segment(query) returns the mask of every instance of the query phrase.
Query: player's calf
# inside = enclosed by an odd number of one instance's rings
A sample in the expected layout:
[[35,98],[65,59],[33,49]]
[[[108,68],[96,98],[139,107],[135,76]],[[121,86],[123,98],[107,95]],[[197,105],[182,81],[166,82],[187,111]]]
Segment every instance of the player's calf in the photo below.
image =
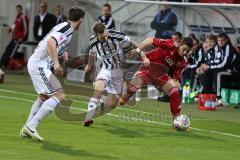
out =
[[179,91],[177,87],[173,87],[173,88],[169,90],[168,94],[170,98],[170,106],[171,112],[173,117],[178,117],[176,116],[180,115],[181,109],[181,100]]
[[97,107],[97,106],[99,99],[92,97],[89,102],[88,104],[88,108],[86,117],[83,123],[83,125],[87,127],[91,125],[92,123],[93,125],[93,119],[92,121],[95,111],[95,110]]
[[119,102],[120,105],[125,105],[132,96],[137,92],[139,88],[133,84],[129,84],[127,88],[127,94],[124,95],[120,97]]

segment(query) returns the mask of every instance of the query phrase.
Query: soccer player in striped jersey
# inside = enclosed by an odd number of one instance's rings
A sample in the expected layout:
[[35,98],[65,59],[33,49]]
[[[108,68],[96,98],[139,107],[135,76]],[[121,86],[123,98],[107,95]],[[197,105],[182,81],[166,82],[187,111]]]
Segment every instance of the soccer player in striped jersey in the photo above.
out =
[[[187,58],[193,45],[192,39],[187,37],[182,39],[180,43],[175,42],[172,40],[164,40],[153,38],[148,38],[141,43],[137,49],[133,50],[134,53],[139,53],[148,46],[153,45],[159,47],[141,56],[145,56],[149,59],[149,63],[147,66],[143,66],[134,74],[133,78],[128,86],[126,95],[122,96],[119,101],[120,105],[126,104],[129,99],[138,91],[138,89],[145,85],[151,84],[155,86],[161,93],[163,91],[169,94],[170,100],[170,106],[173,118],[177,117],[180,113],[181,109],[181,101],[180,94],[178,88],[179,84],[178,81],[182,72],[187,64]],[[168,72],[171,68],[173,76],[171,77]]]
[[[86,67],[86,74],[90,71],[93,66],[93,64],[96,59],[95,56],[101,62],[100,66],[100,70],[96,78],[94,85],[94,91],[93,95],[88,104],[88,112],[84,122],[84,126],[88,126],[92,124],[94,120],[92,120],[95,110],[104,91],[106,90],[108,94],[107,99],[101,104],[105,107],[115,108],[118,103],[119,97],[121,94],[123,82],[123,75],[122,66],[123,56],[122,47],[122,43],[127,43],[135,48],[138,46],[134,41],[132,41],[130,37],[118,31],[112,30],[107,30],[105,25],[101,23],[96,23],[93,28],[94,34],[90,39],[90,53],[88,65]],[[143,59],[143,63],[145,63],[145,59]]]
[[[39,43],[33,54],[30,58],[28,62],[28,71],[32,80],[35,89],[38,95],[37,99],[32,106],[30,114],[26,123],[22,129],[20,133],[20,137],[31,137],[39,141],[43,141],[43,139],[38,133],[36,129],[40,121],[41,121],[49,114],[54,110],[56,106],[60,104],[65,99],[65,95],[62,87],[57,77],[62,77],[64,72],[63,68],[59,64],[58,58],[62,56],[62,55],[66,56],[64,50],[68,45],[72,37],[73,32],[78,29],[85,15],[85,11],[79,7],[75,6],[70,9],[69,12],[68,21],[59,24],[54,27]],[[50,71],[53,67],[54,72]]]

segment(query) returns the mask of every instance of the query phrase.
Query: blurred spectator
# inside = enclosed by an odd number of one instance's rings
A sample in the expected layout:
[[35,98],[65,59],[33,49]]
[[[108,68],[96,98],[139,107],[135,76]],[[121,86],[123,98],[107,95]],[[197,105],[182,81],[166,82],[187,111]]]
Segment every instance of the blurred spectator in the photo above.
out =
[[172,38],[174,41],[175,42],[180,43],[182,39],[182,33],[178,32],[176,32],[172,34]]
[[201,43],[205,42],[206,38],[206,35],[204,34],[203,33],[200,37],[200,39]]
[[162,7],[162,8],[159,13],[155,16],[154,20],[151,23],[151,28],[156,30],[155,38],[167,39],[171,39],[172,34],[175,32],[177,24],[178,24],[177,17],[171,10],[172,9],[168,8],[167,4],[163,4]]
[[0,60],[0,69],[8,64],[10,57],[14,56],[15,52],[18,50],[19,46],[19,44],[25,41],[26,41],[28,34],[28,19],[23,13],[23,8],[21,5],[17,5],[16,8],[16,19],[14,24],[9,28],[9,32],[12,32],[12,39],[9,43],[3,54],[3,55]]
[[41,1],[39,5],[39,13],[36,17],[35,15],[34,24],[34,29],[33,27],[34,37],[37,42],[41,41],[45,36],[56,24],[56,18],[53,14],[47,13],[47,3],[45,1]]
[[59,5],[57,5],[55,9],[56,23],[57,24],[64,22],[68,21],[67,20],[67,18],[63,13],[63,6]]
[[185,84],[185,82],[187,79],[190,80],[190,85],[191,89],[195,80],[196,70],[198,66],[199,66],[202,59],[202,58],[204,51],[203,47],[201,47],[201,46],[198,39],[194,39],[193,37],[193,47],[191,53],[192,51],[192,55],[188,58],[188,65],[186,69],[184,71],[182,75],[183,76],[182,85],[183,87]]
[[219,33],[217,37],[217,45],[215,45],[215,36],[211,35],[206,37],[206,41],[210,49],[208,49],[207,57],[205,57],[204,64],[203,63],[200,67],[199,66],[200,70],[196,72],[203,74],[200,77],[201,84],[203,85],[203,93],[213,93],[217,95],[217,106],[223,105],[221,99],[221,95],[222,77],[227,75],[231,75],[234,68],[233,62],[234,60],[235,55],[237,54],[235,48],[233,47],[229,37],[228,37],[226,33]]
[[212,80],[213,80],[212,76],[213,76],[212,70],[208,70],[211,63],[214,63],[215,55],[215,54],[218,50],[217,41],[217,37],[214,35],[209,35],[207,36],[206,37],[207,53],[204,53],[203,55],[202,64],[197,68],[196,72],[200,75],[199,78],[200,82],[202,86],[202,93],[214,93],[213,90]]
[[101,16],[98,17],[99,22],[103,23],[106,27],[108,29],[115,29],[115,22],[111,15],[111,5],[107,3],[105,3],[102,8],[102,11]]
[[233,62],[234,70],[234,71],[239,72],[240,72],[240,36],[237,40],[236,49],[237,51],[236,56]]
[[[218,98],[217,105],[223,105],[221,99],[221,94],[222,80],[223,76],[227,76],[232,75],[232,73],[235,69],[235,67],[233,63],[236,58],[237,53],[238,54],[236,49],[233,46],[229,38],[226,33],[221,33],[219,34],[217,39],[219,48],[221,50],[221,57],[220,62],[216,65],[213,76],[214,84],[214,89],[217,95],[217,100]],[[218,58],[220,55],[217,55]],[[210,69],[212,68],[214,67],[210,67]]]
[[197,39],[196,35],[194,33],[190,33],[189,36],[189,37],[193,39]]

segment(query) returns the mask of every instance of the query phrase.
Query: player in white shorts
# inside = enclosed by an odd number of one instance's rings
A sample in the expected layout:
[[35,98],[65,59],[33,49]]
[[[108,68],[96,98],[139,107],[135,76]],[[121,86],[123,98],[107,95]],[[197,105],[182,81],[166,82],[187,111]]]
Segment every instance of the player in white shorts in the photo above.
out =
[[[72,37],[73,32],[78,29],[85,15],[85,11],[79,7],[75,6],[69,10],[68,21],[61,23],[57,25],[46,35],[42,41],[40,41],[32,56],[30,58],[28,62],[28,71],[32,80],[35,89],[38,95],[37,99],[32,106],[30,114],[26,123],[22,129],[20,133],[20,137],[31,137],[36,140],[43,141],[43,139],[38,133],[36,129],[40,121],[44,119],[48,114],[54,110],[56,106],[60,104],[65,99],[65,95],[63,91],[62,87],[57,77],[62,77],[64,72],[63,68],[59,64],[58,58],[64,55],[66,59],[66,52],[63,52],[68,45]],[[53,72],[52,73],[51,68],[53,68]]]
[[94,85],[94,91],[93,95],[88,104],[88,111],[84,122],[84,126],[88,127],[93,123],[92,119],[96,108],[99,101],[104,91],[107,91],[108,95],[107,99],[103,103],[105,107],[109,107],[114,108],[118,105],[119,96],[121,95],[123,84],[123,79],[122,62],[123,58],[122,45],[124,43],[131,45],[135,48],[137,48],[137,44],[133,41],[129,37],[118,31],[112,30],[107,30],[105,26],[101,23],[96,23],[93,28],[94,34],[90,39],[90,54],[88,64],[85,69],[86,73],[90,72],[94,62],[96,58],[101,62],[100,66],[100,70],[96,78]]

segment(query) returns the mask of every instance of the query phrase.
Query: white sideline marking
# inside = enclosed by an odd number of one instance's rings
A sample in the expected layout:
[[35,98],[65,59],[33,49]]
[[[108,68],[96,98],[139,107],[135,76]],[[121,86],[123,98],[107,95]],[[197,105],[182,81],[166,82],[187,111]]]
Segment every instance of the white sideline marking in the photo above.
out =
[[[191,127],[189,127],[193,130],[206,132],[213,133],[217,134],[222,135],[238,138],[240,138],[240,135],[238,135],[227,133],[215,131],[204,129],[197,128]],[[4,98],[9,99],[19,100],[27,102],[32,102],[30,103],[34,102],[34,100],[26,99],[19,98],[15,97],[4,96],[0,96],[0,98]],[[146,122],[154,124],[158,124],[166,126],[172,126],[172,124],[167,123],[159,122],[148,120],[141,120],[141,122]],[[107,114],[107,115],[115,117],[126,118],[127,118],[127,117],[119,115],[108,113]],[[70,107],[74,109],[84,110],[85,109]],[[140,120],[136,118],[132,118],[132,120],[140,121]]]
[[[116,107],[115,109],[119,110],[123,110],[137,113],[150,114],[156,114],[156,113],[141,111],[142,110],[127,109],[129,108]],[[1,91],[4,92],[13,93],[23,95],[31,96],[36,97],[36,94],[24,93],[16,91],[8,90],[4,89],[0,89],[0,93]],[[192,121],[209,121],[208,119],[204,119],[192,118]],[[72,101],[81,103],[85,104],[89,104],[87,102],[77,101],[79,100],[74,100]],[[90,97],[79,95],[71,95],[73,96],[77,96],[85,98],[89,98]],[[72,94],[67,94],[70,95]],[[171,117],[170,115],[169,117]]]

